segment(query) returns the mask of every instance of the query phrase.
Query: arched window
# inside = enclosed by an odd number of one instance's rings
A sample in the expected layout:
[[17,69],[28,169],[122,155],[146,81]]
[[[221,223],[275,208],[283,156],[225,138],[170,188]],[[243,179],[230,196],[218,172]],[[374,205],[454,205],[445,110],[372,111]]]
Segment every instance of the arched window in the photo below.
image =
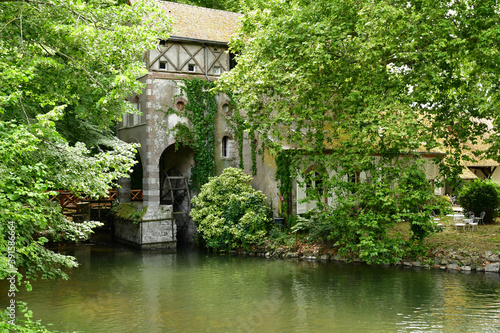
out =
[[229,155],[229,138],[228,136],[224,136],[222,139],[222,149],[221,153],[222,157],[228,157]]
[[229,104],[225,103],[222,107],[222,110],[225,115],[230,115],[230,109]]

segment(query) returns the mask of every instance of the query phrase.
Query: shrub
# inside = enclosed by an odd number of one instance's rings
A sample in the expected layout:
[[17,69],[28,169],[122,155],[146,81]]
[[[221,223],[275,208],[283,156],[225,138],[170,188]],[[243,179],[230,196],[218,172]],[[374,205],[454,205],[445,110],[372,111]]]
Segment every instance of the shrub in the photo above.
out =
[[435,196],[433,200],[429,203],[433,209],[434,213],[437,215],[443,215],[450,214],[453,212],[450,198],[449,197],[444,195],[439,195],[441,196]]
[[199,239],[210,249],[219,250],[227,250],[240,247],[248,248],[248,246],[262,242],[271,224],[271,212],[266,203],[266,196],[260,191],[255,191],[250,184],[253,178],[243,173],[242,169],[226,168],[220,176],[211,178],[201,189],[200,193],[192,200],[193,205],[191,215],[197,227]]
[[498,184],[490,180],[476,180],[463,187],[458,196],[458,201],[461,207],[466,211],[472,211],[477,217],[484,210],[486,214],[484,218],[484,222],[487,223],[491,222],[497,215],[497,210],[500,205],[500,188]]

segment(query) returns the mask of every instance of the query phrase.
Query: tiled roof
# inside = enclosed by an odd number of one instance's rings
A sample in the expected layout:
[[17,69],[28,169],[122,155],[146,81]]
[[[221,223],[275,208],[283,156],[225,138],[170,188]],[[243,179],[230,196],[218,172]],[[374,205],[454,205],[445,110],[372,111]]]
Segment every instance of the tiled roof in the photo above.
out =
[[465,180],[468,179],[478,179],[478,178],[472,171],[467,168],[464,168],[461,175],[460,174],[460,178]]
[[166,12],[174,18],[172,37],[178,37],[210,41],[224,42],[225,43],[229,42],[231,36],[235,31],[237,27],[239,18],[241,14],[231,12],[175,3],[166,1],[162,1],[161,3]]
[[490,167],[499,166],[500,164],[499,162],[493,159],[485,157],[484,154],[482,154],[476,157],[473,152],[486,152],[491,146],[483,141],[489,138],[490,135],[494,135],[493,126],[491,121],[482,120],[488,125],[489,132],[482,137],[478,138],[474,144],[469,141],[466,145],[472,150],[466,153],[471,160],[472,161],[464,161],[464,165],[473,167],[474,166]]

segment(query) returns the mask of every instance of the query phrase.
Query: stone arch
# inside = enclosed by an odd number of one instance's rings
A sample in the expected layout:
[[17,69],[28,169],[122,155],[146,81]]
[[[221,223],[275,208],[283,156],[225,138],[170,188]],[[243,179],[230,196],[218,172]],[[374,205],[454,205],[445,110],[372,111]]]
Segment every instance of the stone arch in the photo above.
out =
[[164,149],[159,159],[159,175],[160,185],[159,197],[160,204],[171,205],[177,227],[177,242],[192,242],[196,229],[195,225],[189,216],[191,205],[191,192],[189,188],[189,179],[191,175],[191,168],[194,162],[194,151],[188,146],[172,144]]
[[[138,163],[134,164],[131,172],[127,178],[121,178],[119,181],[120,186],[117,190],[119,202],[129,202],[132,200],[142,200],[143,180],[143,173],[144,173],[142,156],[140,147],[136,151],[135,158]],[[131,137],[124,141],[130,144],[139,143],[138,139],[134,137]],[[138,193],[132,194],[131,191],[134,190],[142,190]]]
[[130,174],[131,190],[142,190],[143,188],[143,167],[142,158],[140,152],[140,150],[137,150],[135,157],[135,158],[137,162],[133,167],[132,169],[132,173]]
[[[138,162],[132,167],[132,171],[130,175],[130,190],[143,190],[143,177],[144,172],[143,161],[142,144],[137,150],[135,156],[135,160]],[[134,144],[140,144],[140,142],[136,137],[132,137],[127,140],[127,143]],[[135,97],[138,98],[138,96]]]

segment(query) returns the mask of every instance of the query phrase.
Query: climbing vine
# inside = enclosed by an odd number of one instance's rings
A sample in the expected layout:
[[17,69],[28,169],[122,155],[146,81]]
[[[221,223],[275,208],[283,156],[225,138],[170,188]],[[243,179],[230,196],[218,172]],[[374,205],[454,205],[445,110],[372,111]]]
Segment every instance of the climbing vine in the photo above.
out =
[[241,115],[235,99],[233,97],[233,92],[226,92],[230,99],[230,104],[233,110],[232,115],[226,115],[226,119],[228,124],[235,133],[235,139],[238,143],[239,165],[239,169],[244,169],[243,146],[244,134],[245,130],[249,132],[249,136],[248,139],[250,143],[252,165],[251,166],[252,175],[255,176],[257,173],[257,154],[262,152],[257,150],[257,141],[255,137],[255,129],[249,125]]
[[233,98],[233,92],[226,92],[230,99],[230,106],[233,111],[231,115],[226,115],[226,119],[228,124],[235,133],[234,137],[238,144],[239,166],[240,169],[244,169],[243,148],[243,136],[244,132],[248,127],[243,118],[240,114],[239,108],[237,106],[236,102]]
[[277,166],[275,177],[276,182],[277,181],[281,204],[281,216],[287,217],[291,212],[291,200],[292,182],[293,158],[294,152],[287,150],[280,150],[276,155],[275,159]]
[[177,111],[171,108],[168,113],[172,113],[186,117],[190,122],[192,126],[191,128],[183,124],[179,124],[175,127],[176,131],[176,142],[187,145],[193,149],[194,155],[194,165],[192,169],[190,181],[190,187],[194,190],[199,191],[202,185],[208,182],[209,177],[215,176],[214,147],[214,121],[217,110],[217,104],[215,95],[209,90],[215,86],[213,82],[197,79],[187,79],[182,81],[184,85],[180,85],[181,95],[185,95],[188,101],[182,110]]
[[255,137],[255,132],[253,127],[252,127],[249,132],[249,137],[251,150],[252,170],[252,174],[254,177],[257,173],[257,166],[256,162],[257,156],[257,141]]

